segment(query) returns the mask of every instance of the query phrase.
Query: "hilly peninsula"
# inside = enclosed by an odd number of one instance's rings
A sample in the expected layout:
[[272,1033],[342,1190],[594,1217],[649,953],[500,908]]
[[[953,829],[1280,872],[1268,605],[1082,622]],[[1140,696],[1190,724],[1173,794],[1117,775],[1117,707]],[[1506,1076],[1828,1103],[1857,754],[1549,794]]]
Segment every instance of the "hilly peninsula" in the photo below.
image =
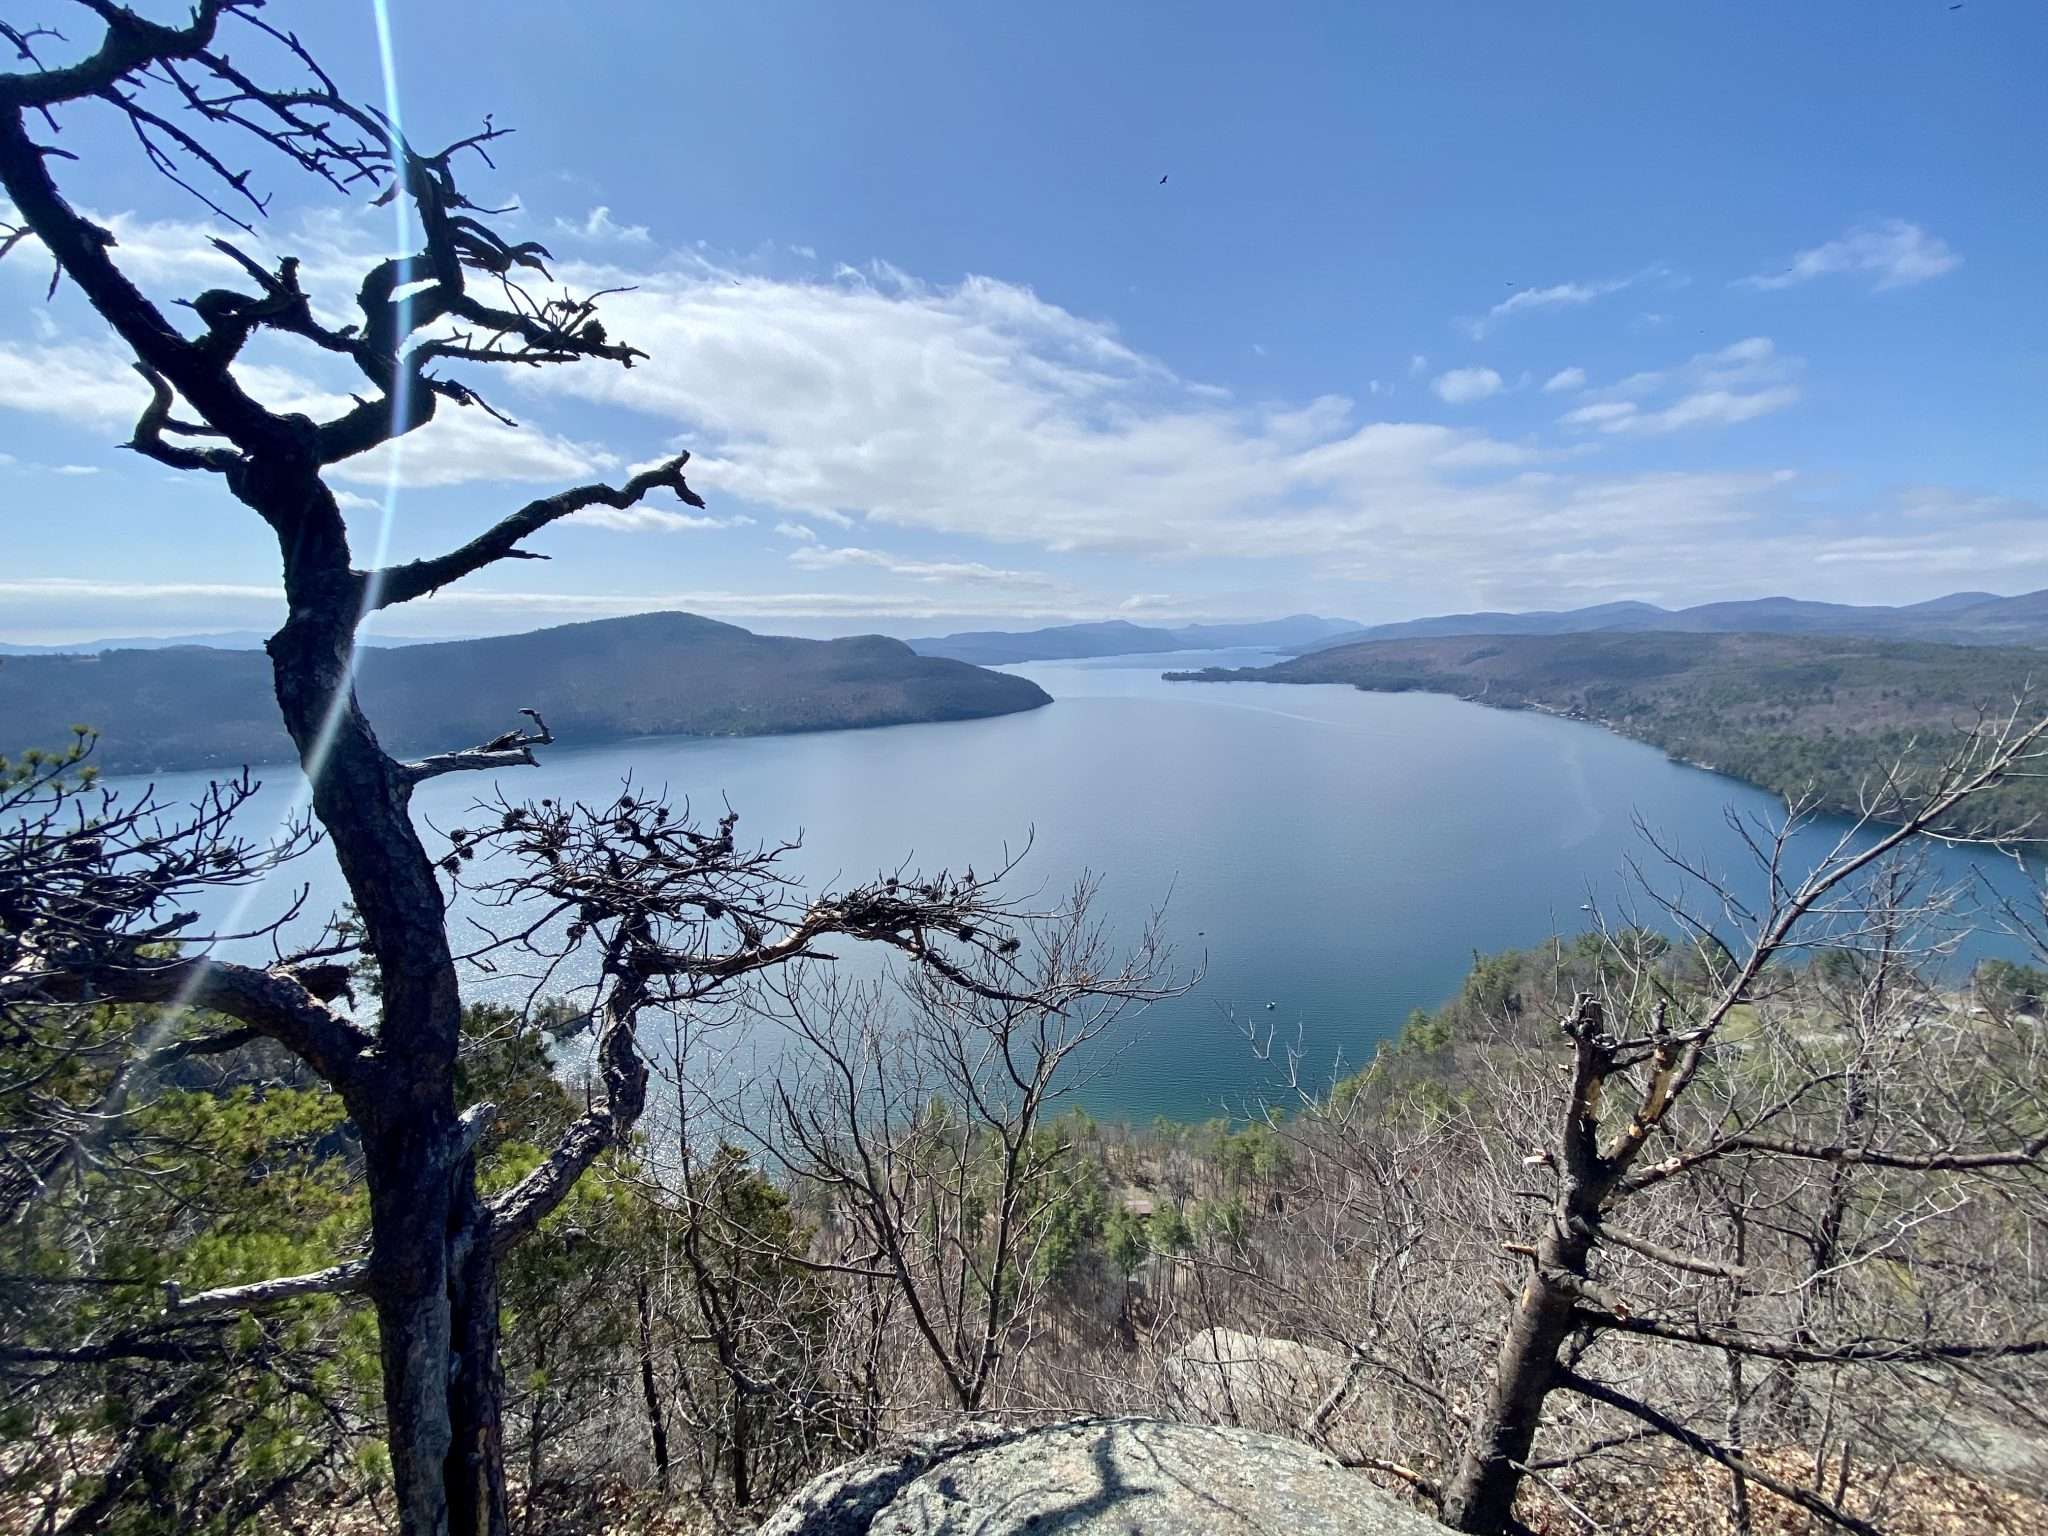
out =
[[[763,635],[690,614],[670,611],[580,623],[514,635],[359,651],[358,693],[384,744],[404,756],[475,745],[519,723],[519,708],[537,708],[564,744],[655,735],[742,736],[980,718],[1033,709],[1051,700],[1028,680],[949,659],[920,656],[900,640],[874,635],[824,641]],[[10,657],[0,664],[1,752],[60,745],[80,723],[101,733],[97,763],[110,773],[226,768],[294,758],[272,692],[268,658],[260,651],[180,647],[80,655]]]
[[[1266,667],[1166,673],[1168,680],[1209,682],[1344,683],[1368,691],[1449,693],[1495,707],[1536,709],[1594,722],[1661,748],[1673,757],[1737,777],[1787,797],[1815,793],[1822,809],[1853,814],[1870,775],[1899,759],[1921,772],[1933,766],[1982,710],[2002,714],[2024,693],[2038,700],[2048,684],[2048,650],[1883,640],[1854,636],[1632,632],[1531,635],[1476,635],[1369,641],[1318,651]],[[2011,780],[1988,791],[1973,809],[2001,835],[2037,834],[2048,811],[2048,778]]]

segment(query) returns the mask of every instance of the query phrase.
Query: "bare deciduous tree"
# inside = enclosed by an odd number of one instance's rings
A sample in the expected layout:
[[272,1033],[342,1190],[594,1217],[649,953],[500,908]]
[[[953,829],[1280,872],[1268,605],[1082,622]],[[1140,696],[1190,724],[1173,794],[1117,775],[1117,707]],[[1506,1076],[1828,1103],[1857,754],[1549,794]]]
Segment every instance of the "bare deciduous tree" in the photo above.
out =
[[1106,1033],[1126,1007],[1167,995],[1154,981],[1165,960],[1156,924],[1148,926],[1133,954],[1117,956],[1089,909],[1092,887],[1084,882],[1057,913],[1027,932],[1003,931],[967,974],[948,975],[917,967],[896,986],[832,976],[797,980],[780,997],[798,1044],[773,1095],[772,1131],[762,1140],[763,1155],[823,1193],[845,1225],[832,1267],[888,1288],[901,1305],[951,1401],[962,1411],[981,1408],[1034,1307],[1045,1273],[1039,1254],[1063,1190],[1067,1150],[1049,1121],[1076,1084],[1070,1059]]

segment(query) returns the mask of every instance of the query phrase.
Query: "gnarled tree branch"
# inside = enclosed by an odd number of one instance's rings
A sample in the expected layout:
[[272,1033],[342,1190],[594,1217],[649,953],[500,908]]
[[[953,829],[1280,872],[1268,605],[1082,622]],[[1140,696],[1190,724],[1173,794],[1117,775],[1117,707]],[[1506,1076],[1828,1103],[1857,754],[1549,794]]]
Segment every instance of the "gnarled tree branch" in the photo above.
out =
[[370,607],[381,609],[418,598],[500,560],[547,558],[517,547],[520,540],[561,519],[594,506],[628,509],[656,489],[669,488],[686,504],[700,508],[706,504],[687,484],[682,473],[691,456],[687,452],[636,475],[619,488],[598,484],[582,486],[531,502],[466,544],[443,555],[369,573]]

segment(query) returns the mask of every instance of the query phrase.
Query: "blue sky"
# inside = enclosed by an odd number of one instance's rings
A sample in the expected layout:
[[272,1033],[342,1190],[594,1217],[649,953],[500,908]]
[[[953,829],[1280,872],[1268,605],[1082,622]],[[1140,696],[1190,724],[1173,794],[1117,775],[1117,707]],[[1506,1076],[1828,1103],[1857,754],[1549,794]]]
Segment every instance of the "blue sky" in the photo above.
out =
[[[1241,6],[495,5],[482,29],[474,7],[394,3],[402,109],[420,141],[460,137],[488,110],[519,130],[469,188],[521,206],[511,224],[550,245],[569,284],[633,283],[610,328],[654,355],[630,374],[589,366],[484,383],[521,432],[450,410],[404,451],[337,472],[367,550],[394,474],[393,554],[432,551],[530,497],[690,447],[709,513],[666,506],[559,527],[536,541],[554,560],[514,565],[389,618],[403,634],[468,634],[671,605],[787,632],[905,632],[1120,616],[1157,621],[1313,611],[1371,620],[1457,609],[1790,594],[1865,602],[2048,587],[2047,96],[2048,8],[2027,4]],[[276,616],[274,548],[221,487],[122,455],[138,387],[106,334],[68,292],[46,306],[42,253],[23,246],[0,265],[0,637],[31,641],[268,625]],[[166,301],[212,285],[203,209],[152,177],[100,113],[66,120],[66,188],[116,228],[140,276]],[[344,305],[354,271],[393,238],[389,214],[336,200],[251,157],[276,202],[264,236]],[[382,93],[368,4],[278,6],[351,89]],[[281,350],[252,360],[274,398],[319,404],[349,387],[317,359]]]

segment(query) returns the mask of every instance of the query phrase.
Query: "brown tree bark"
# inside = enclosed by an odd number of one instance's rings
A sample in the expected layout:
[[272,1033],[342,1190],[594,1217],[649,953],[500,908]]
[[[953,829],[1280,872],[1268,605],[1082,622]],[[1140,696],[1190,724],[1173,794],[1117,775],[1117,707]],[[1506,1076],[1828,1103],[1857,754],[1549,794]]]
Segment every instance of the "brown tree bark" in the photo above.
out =
[[1574,1326],[1575,1296],[1557,1281],[1559,1276],[1585,1277],[1590,1241],[1567,1235],[1573,1201],[1561,1200],[1559,1227],[1540,1240],[1499,1348],[1495,1375],[1476,1417],[1454,1478],[1445,1490],[1443,1520],[1454,1530],[1491,1536],[1514,1528],[1513,1505],[1549,1395],[1554,1387],[1560,1350]]
[[258,460],[232,487],[280,536],[290,616],[268,645],[279,707],[312,788],[314,813],[327,830],[383,985],[376,1071],[348,1106],[361,1132],[371,1200],[370,1292],[378,1313],[393,1472],[405,1531],[502,1534],[508,1526],[496,1408],[497,1330],[495,1259],[459,1117],[453,1074],[462,1018],[458,980],[446,934],[441,889],[408,811],[412,784],[381,746],[354,696],[350,656],[361,599],[341,514],[310,456],[278,466]]

